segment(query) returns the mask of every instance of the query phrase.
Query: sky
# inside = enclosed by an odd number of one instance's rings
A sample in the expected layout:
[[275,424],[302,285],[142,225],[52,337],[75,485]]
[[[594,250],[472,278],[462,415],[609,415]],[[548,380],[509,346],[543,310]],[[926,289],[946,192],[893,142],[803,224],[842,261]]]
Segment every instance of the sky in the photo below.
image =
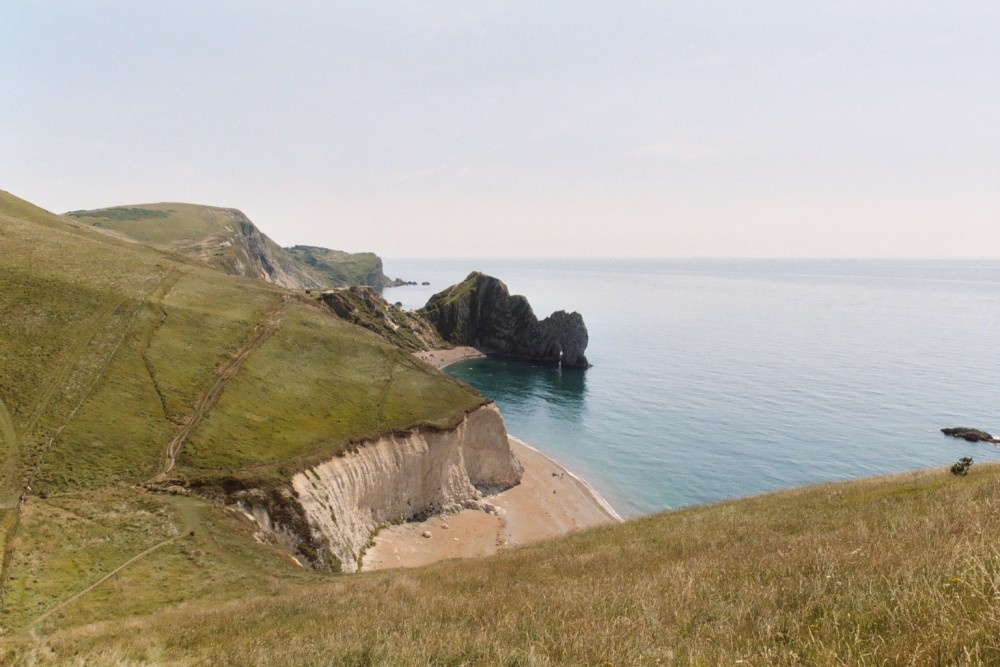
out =
[[0,7],[0,188],[55,212],[161,201],[181,201],[239,208],[280,245],[307,244],[400,257],[550,256],[1000,258],[1000,1],[805,0],[721,2],[528,1],[498,0],[328,2],[232,0],[4,0]]

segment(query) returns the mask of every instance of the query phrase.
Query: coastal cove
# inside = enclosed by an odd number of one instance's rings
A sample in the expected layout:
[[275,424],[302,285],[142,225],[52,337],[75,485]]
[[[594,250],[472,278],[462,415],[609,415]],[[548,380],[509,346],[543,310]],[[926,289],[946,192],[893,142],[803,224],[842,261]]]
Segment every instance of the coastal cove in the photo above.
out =
[[[481,557],[565,535],[571,532],[623,520],[594,488],[558,463],[519,438],[508,436],[511,451],[524,469],[520,484],[483,498],[484,502],[498,510],[494,512],[472,509],[434,515],[422,520],[382,526],[364,553],[360,570],[369,571],[400,567],[416,567],[451,558]],[[443,370],[453,364],[466,360],[483,358],[483,354],[470,346],[414,353],[417,357]]]
[[526,295],[540,318],[559,308],[582,312],[591,337],[587,355],[595,367],[578,372],[489,359],[472,359],[449,366],[447,371],[497,401],[511,434],[521,437],[593,484],[620,514],[631,516],[814,483],[947,465],[966,455],[978,461],[1000,459],[1000,448],[943,437],[938,428],[965,424],[995,430],[1000,424],[994,380],[1000,373],[990,334],[1000,323],[1000,262],[779,260],[448,260],[386,260],[387,272],[432,285],[389,289],[384,297],[407,308],[420,308],[430,295],[476,269],[503,279],[512,293]]

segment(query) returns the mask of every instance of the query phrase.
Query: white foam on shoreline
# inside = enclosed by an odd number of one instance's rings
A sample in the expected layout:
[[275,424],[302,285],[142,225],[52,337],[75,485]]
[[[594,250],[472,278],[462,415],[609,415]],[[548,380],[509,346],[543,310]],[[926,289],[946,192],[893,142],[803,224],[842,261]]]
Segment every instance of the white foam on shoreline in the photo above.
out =
[[536,453],[549,461],[554,465],[563,470],[584,487],[593,498],[612,518],[618,522],[625,521],[622,517],[598,491],[585,480],[568,469],[553,458],[518,437],[508,434],[508,438],[516,442],[520,445]]
[[457,358],[446,363],[438,367],[438,370],[443,370],[449,366],[453,365],[459,362],[464,361],[471,359],[475,359],[486,358],[485,354],[471,354]]

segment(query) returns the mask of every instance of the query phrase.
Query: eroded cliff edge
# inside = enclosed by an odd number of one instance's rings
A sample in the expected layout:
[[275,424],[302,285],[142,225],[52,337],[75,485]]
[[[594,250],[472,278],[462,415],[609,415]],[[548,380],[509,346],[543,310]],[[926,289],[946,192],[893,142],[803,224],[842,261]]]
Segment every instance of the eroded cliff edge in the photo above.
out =
[[502,417],[494,404],[487,404],[471,412],[452,430],[437,430],[425,427],[360,444],[355,450],[311,467],[293,477],[290,491],[282,494],[282,502],[275,502],[274,494],[265,497],[252,493],[239,494],[231,499],[274,536],[301,561],[314,567],[357,571],[359,556],[380,524],[407,520],[474,504],[485,494],[518,485],[523,469],[511,451]]
[[586,368],[590,366],[585,354],[589,338],[582,316],[576,312],[570,313],[560,310],[539,322],[525,296],[511,295],[506,285],[499,279],[474,271],[464,281],[433,296],[418,313],[430,322],[445,340],[452,344],[474,346],[492,355],[575,368]]

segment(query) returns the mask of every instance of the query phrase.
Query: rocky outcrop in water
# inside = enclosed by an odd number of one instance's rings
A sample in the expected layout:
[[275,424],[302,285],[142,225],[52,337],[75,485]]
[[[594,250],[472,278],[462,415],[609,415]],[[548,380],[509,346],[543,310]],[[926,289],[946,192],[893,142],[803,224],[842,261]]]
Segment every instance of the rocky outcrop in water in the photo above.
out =
[[474,271],[463,282],[433,296],[419,313],[433,325],[445,340],[452,344],[474,346],[492,355],[549,364],[561,363],[564,367],[585,368],[590,366],[585,354],[589,338],[581,314],[559,311],[539,322],[525,296],[510,295],[505,284],[496,278]]
[[950,436],[963,439],[970,442],[984,442],[1000,444],[1000,439],[995,438],[990,433],[976,429],[965,427],[953,427],[951,428],[942,428],[940,432]]
[[413,281],[409,281],[398,278],[394,279],[390,279],[386,278],[385,282],[382,284],[386,287],[393,287],[410,286],[417,285],[417,282]]

